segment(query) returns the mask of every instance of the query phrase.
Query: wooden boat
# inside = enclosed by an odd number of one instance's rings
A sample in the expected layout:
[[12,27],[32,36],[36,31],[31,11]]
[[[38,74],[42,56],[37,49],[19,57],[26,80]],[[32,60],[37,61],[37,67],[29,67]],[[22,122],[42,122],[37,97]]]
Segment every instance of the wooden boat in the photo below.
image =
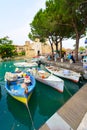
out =
[[79,82],[80,77],[81,77],[80,73],[74,72],[74,71],[62,68],[60,68],[52,66],[47,66],[45,67],[46,69],[47,70],[51,73],[57,76],[71,80],[74,82],[77,82],[75,83]]
[[35,62],[18,62],[13,64],[17,67],[35,67],[39,65]]
[[34,75],[33,77],[30,73],[26,72],[26,73],[21,72],[20,74],[20,78],[17,73],[6,72],[5,77],[5,87],[7,91],[12,97],[21,102],[25,104],[27,104],[35,87],[36,81],[34,77]]
[[53,75],[53,74],[48,73],[50,72],[46,72],[46,71],[41,69],[39,70],[35,68],[31,68],[33,69],[28,69],[27,71],[33,74],[36,80],[37,80],[45,84],[54,88],[60,92],[62,93],[64,90],[64,81],[58,77]]

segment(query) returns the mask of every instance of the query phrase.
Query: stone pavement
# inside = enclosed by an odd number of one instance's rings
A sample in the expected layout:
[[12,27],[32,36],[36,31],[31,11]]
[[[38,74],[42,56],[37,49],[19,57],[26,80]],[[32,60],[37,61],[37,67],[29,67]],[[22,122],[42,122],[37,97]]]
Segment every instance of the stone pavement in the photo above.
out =
[[87,84],[85,84],[74,96],[71,97],[73,98],[71,98],[56,112],[54,112],[56,113],[52,115],[46,122],[39,130],[87,130],[87,92],[86,94],[87,90]]
[[87,130],[87,111],[83,118],[78,128],[76,129],[79,130]]

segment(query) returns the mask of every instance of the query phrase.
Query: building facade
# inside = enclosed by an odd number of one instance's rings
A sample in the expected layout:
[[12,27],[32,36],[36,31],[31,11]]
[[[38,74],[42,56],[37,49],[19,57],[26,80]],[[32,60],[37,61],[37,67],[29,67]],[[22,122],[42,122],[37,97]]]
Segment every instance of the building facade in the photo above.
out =
[[31,43],[28,41],[25,42],[25,53],[26,57],[30,57],[29,58],[37,56],[38,54],[43,55],[51,53],[51,48],[49,44],[45,44],[41,43],[37,38],[35,41],[36,42]]

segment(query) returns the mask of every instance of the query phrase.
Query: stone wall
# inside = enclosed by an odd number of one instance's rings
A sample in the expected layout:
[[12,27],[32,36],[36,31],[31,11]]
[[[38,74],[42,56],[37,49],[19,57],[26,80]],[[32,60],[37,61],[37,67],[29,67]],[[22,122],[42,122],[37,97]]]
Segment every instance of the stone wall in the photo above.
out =
[[38,52],[39,50],[41,55],[51,53],[51,49],[50,45],[46,44],[42,44],[41,42],[37,41],[36,41],[32,43],[31,43],[28,41],[26,41],[25,44],[25,53],[26,57],[29,57],[30,58],[38,55]]
[[[41,55],[51,54],[51,48],[50,43],[49,45],[47,41],[47,43],[42,43],[38,41],[40,40],[35,40],[35,42],[31,43],[28,41],[26,41],[24,46],[16,46],[17,50],[17,52],[23,51],[24,49],[25,52],[25,56],[29,58],[30,58],[34,57],[38,55],[38,51],[39,51]],[[55,47],[54,45],[54,49],[55,51]]]

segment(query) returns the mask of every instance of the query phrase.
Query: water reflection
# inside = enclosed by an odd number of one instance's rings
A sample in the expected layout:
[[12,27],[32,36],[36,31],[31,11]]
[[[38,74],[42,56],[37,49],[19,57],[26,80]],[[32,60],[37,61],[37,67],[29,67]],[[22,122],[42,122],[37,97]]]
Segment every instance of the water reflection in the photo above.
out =
[[1,74],[0,72],[0,77],[4,77],[5,73],[8,71],[13,71],[15,68],[14,64],[13,66],[13,61],[5,61],[1,63],[0,66],[0,70]]
[[62,106],[62,103],[63,105],[65,101],[64,96],[64,94],[60,93],[54,89],[49,86],[39,83],[39,85],[37,89],[37,94],[38,92],[37,98],[39,109],[39,113],[44,116],[49,117],[56,111],[54,110],[56,110]]
[[[69,100],[72,95],[76,93],[79,89],[79,85],[72,82],[68,80],[64,80],[65,85],[63,93],[60,93],[54,89],[49,86],[47,86],[38,82],[36,83],[36,87],[34,92],[29,102],[28,106],[29,106],[32,117],[32,119],[34,123],[35,128],[38,130],[52,114],[56,112],[67,100]],[[6,61],[8,62],[4,62],[0,63],[0,86],[0,115],[0,129],[9,130],[33,130],[31,120],[26,107],[25,105],[19,102],[14,99],[9,95],[7,93],[4,86],[4,75],[6,71],[14,71],[16,67],[12,64],[15,64],[13,63],[18,61],[8,61]],[[81,82],[81,87],[83,84],[83,82]],[[86,81],[87,83],[87,80]],[[3,125],[4,124],[6,125]]]
[[[19,122],[19,125],[23,124],[23,125],[28,127],[29,130],[33,130],[32,126],[31,119],[26,106],[20,102],[19,102],[13,98],[8,94],[7,95],[7,102],[9,113],[10,111],[13,116],[15,120],[16,123],[16,121]],[[30,100],[29,105],[28,103],[30,111],[32,119],[33,120],[35,119],[33,119],[37,104],[36,106],[36,98],[34,98],[33,94],[32,97]],[[32,102],[33,100],[33,104]]]
[[[35,129],[37,129],[38,130],[48,119],[49,118],[71,97],[79,90],[79,85],[68,80],[64,80],[65,85],[64,88],[64,92],[62,93],[60,93],[53,88],[44,84],[40,83],[41,82],[36,82],[36,87],[34,92],[28,104],[28,105],[30,109],[31,114]],[[24,129],[22,130],[33,130],[33,129],[30,117],[27,109],[25,105],[19,102],[14,99],[9,95],[7,93],[7,104],[8,110],[11,114],[12,116],[12,120],[14,117],[15,121],[15,125],[16,123],[16,121],[19,125],[20,126],[24,126]],[[20,128],[16,128],[16,126],[15,126],[15,130],[21,130]]]
[[1,89],[1,85],[0,87],[0,101],[2,97]]

